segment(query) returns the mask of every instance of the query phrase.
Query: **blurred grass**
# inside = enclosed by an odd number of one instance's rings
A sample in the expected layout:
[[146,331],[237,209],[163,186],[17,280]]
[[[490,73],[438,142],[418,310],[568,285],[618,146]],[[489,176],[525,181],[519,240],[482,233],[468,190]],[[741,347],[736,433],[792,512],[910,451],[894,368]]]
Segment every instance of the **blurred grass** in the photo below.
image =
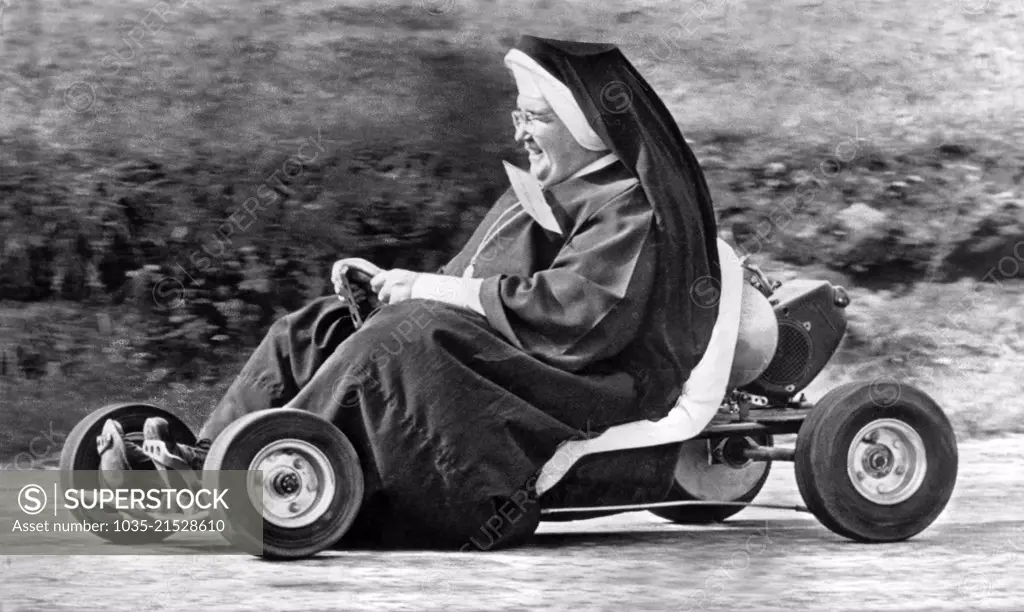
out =
[[[854,324],[840,359],[819,382],[897,374],[922,379],[968,436],[1020,428],[1020,345],[1005,339],[1021,312],[1020,287],[1008,281],[953,332],[941,326],[962,286],[930,283],[878,292],[873,278],[927,261],[950,228],[969,229],[962,217],[1008,189],[1019,199],[1024,119],[1017,91],[1024,80],[1024,4],[938,0],[901,3],[792,0],[769,4],[743,0],[692,2],[641,1],[622,8],[582,0],[484,1],[230,3],[172,2],[160,19],[151,0],[48,2],[13,0],[4,11],[0,53],[0,227],[9,256],[0,275],[34,274],[28,259],[46,250],[62,275],[105,259],[106,270],[154,265],[166,276],[178,264],[205,283],[187,294],[189,316],[242,299],[241,315],[212,315],[185,341],[210,354],[206,360],[166,346],[163,355],[190,363],[186,385],[178,384],[178,365],[138,357],[147,340],[192,322],[170,322],[171,312],[140,314],[153,286],[144,285],[137,300],[102,287],[46,293],[52,279],[0,278],[46,294],[29,302],[2,302],[4,345],[35,350],[52,373],[32,380],[0,375],[0,456],[15,455],[47,421],[66,431],[86,412],[106,402],[133,399],[166,402],[197,425],[225,388],[273,314],[321,293],[330,260],[355,253],[383,264],[433,270],[458,248],[503,185],[499,157],[514,157],[508,113],[515,94],[500,59],[521,33],[618,43],[659,92],[706,167],[718,210],[750,217],[791,194],[789,180],[765,179],[766,163],[813,174],[839,146],[857,144],[856,156],[764,255],[766,264],[804,275],[832,275],[834,237],[819,237],[840,207],[861,199],[892,214],[909,235],[906,261],[879,260],[879,268],[841,280],[854,288]],[[322,138],[326,151],[288,186],[290,194],[264,211],[202,275],[189,266],[190,254],[212,241],[213,232],[309,138]],[[274,260],[299,264],[299,289],[242,291],[241,270],[278,270]],[[941,143],[969,144],[974,152],[956,162],[977,165],[979,175],[933,156]],[[909,199],[893,201],[884,194],[885,183],[912,173],[924,177]],[[236,251],[245,244],[260,248],[260,264],[248,268]],[[232,339],[207,351],[209,338],[222,335]],[[900,365],[899,355],[916,347],[911,365]],[[94,324],[104,312],[112,325]],[[138,30],[143,19],[157,32]]]
[[1017,282],[998,285],[965,279],[953,284],[919,283],[903,294],[886,291],[874,292],[859,288],[851,290],[850,325],[846,337],[833,361],[807,391],[809,397],[819,397],[832,387],[851,380],[892,381],[917,386],[934,398],[947,414],[957,432],[963,437],[976,437],[1011,432],[1024,432],[1024,404],[1021,400],[1022,385],[1019,373],[1024,370],[1024,321],[1021,317],[1021,305],[1024,301],[1024,284]]

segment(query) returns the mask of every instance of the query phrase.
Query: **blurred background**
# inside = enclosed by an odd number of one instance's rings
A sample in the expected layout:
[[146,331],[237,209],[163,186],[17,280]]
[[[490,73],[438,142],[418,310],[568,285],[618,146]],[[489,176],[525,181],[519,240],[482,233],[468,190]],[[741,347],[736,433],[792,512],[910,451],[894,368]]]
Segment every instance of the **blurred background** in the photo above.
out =
[[0,461],[16,458],[19,467],[51,460],[38,441],[41,432],[58,441],[83,415],[107,402],[136,400],[160,403],[199,426],[274,319],[330,291],[329,266],[341,256],[361,256],[384,266],[434,271],[458,250],[506,184],[500,160],[523,164],[511,138],[515,89],[500,60],[521,34],[617,43],[666,102],[706,170],[723,236],[776,279],[819,278],[842,284],[852,292],[851,326],[838,357],[809,392],[809,397],[851,377],[911,380],[941,401],[962,437],[1024,430],[1024,282],[1024,146],[1024,0],[915,0],[904,2],[817,0],[650,0],[625,3],[531,0],[376,2],[161,0],[0,0]]

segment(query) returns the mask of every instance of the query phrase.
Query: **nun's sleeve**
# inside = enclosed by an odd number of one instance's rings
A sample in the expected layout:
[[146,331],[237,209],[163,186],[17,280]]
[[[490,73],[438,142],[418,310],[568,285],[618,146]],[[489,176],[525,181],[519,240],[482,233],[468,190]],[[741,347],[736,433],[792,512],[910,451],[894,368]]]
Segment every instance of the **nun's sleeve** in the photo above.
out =
[[491,326],[517,347],[552,365],[570,371],[577,371],[621,352],[638,334],[653,287],[656,261],[656,249],[653,213],[637,184],[605,205],[582,223],[548,269],[526,276],[497,275],[484,279],[480,292],[481,304]]

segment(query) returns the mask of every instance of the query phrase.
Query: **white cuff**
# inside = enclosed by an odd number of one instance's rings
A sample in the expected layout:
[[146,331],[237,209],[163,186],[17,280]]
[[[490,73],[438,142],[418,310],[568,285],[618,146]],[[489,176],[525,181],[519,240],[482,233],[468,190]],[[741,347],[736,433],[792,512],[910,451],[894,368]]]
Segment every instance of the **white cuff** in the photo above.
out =
[[412,288],[412,299],[430,299],[447,303],[472,310],[480,314],[485,315],[480,298],[480,293],[483,279],[465,278],[444,275],[421,273],[417,277]]

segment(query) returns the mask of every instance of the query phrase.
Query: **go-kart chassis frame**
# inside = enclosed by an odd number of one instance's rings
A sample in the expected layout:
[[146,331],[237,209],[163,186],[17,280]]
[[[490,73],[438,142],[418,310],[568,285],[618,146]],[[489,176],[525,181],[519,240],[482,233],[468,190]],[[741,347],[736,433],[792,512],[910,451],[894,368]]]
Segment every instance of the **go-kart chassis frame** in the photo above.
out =
[[[795,447],[762,446],[754,440],[754,436],[796,434],[814,406],[802,393],[799,399],[773,404],[764,398],[753,396],[754,401],[743,401],[732,404],[729,412],[721,411],[709,425],[690,440],[705,440],[708,445],[708,463],[731,463],[737,466],[754,461],[795,461]],[[649,510],[659,508],[685,506],[721,506],[754,507],[789,510],[810,513],[810,509],[800,505],[766,504],[761,503],[705,500],[688,500],[620,505],[584,507],[542,508],[541,515],[565,513],[596,512],[620,512]],[[738,440],[740,444],[729,444]]]

